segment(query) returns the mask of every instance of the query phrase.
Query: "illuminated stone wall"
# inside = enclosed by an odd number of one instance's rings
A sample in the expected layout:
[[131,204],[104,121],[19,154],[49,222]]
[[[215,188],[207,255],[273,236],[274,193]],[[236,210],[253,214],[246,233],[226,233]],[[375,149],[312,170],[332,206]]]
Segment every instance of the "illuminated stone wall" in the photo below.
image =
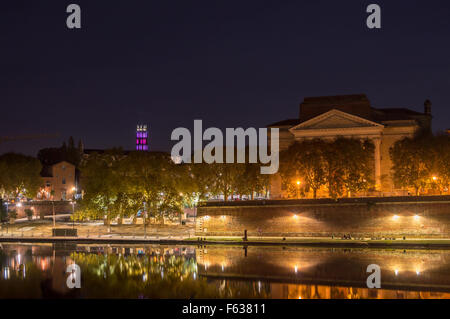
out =
[[333,235],[340,237],[345,234],[350,234],[354,237],[376,238],[385,237],[416,237],[437,238],[450,237],[450,196],[430,196],[428,197],[406,197],[372,198],[360,199],[352,198],[335,201],[330,199],[316,200],[294,200],[234,202],[228,203],[209,203],[205,206],[199,207],[196,222],[196,234],[200,236],[242,236],[246,229],[249,236],[274,236],[329,237]]
[[10,209],[16,209],[17,214],[17,218],[23,218],[27,217],[25,211],[28,208],[32,209],[34,218],[39,218],[41,212],[45,216],[53,215],[53,205],[54,205],[55,210],[55,214],[72,214],[72,205],[67,201],[54,201],[52,206],[52,201],[33,201],[31,202],[23,202],[21,207],[10,206]]

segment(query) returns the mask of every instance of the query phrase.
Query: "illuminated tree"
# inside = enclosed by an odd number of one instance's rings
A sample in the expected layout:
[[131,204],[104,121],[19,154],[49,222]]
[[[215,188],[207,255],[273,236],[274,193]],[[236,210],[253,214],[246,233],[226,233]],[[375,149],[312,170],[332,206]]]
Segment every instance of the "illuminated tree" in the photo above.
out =
[[12,153],[8,153],[0,156],[0,197],[10,199],[14,199],[20,196],[31,198],[35,197],[41,184],[40,172],[42,168],[41,165],[37,159],[26,155]]

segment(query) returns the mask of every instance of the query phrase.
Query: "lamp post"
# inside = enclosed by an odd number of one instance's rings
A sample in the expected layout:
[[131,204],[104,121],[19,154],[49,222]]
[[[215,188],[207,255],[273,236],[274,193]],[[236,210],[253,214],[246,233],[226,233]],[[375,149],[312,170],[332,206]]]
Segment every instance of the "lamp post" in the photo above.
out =
[[75,201],[73,201],[71,202],[72,206],[72,221],[73,223],[72,224],[74,230],[74,209]]
[[73,197],[71,202],[72,206],[72,224],[74,230],[74,209],[76,197],[77,188],[75,187],[73,187],[72,190],[73,195],[72,195]]
[[144,239],[146,239],[146,213],[147,215],[146,208],[146,203],[145,201],[143,202],[144,206],[143,216],[144,228]]
[[300,187],[301,181],[299,180],[296,181],[297,187],[297,199],[301,198],[300,197]]
[[53,224],[53,228],[56,228],[55,215],[55,214],[54,199],[53,201],[52,199],[52,208]]

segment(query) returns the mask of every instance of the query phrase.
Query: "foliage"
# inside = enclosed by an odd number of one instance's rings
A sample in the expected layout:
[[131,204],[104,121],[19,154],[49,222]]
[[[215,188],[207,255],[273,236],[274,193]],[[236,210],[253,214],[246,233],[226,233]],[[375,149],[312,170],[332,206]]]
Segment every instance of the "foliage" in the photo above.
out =
[[26,208],[24,211],[27,217],[30,218],[33,216],[33,210],[29,208]]
[[40,172],[42,167],[39,161],[35,158],[21,154],[11,153],[7,153],[0,156],[0,197],[10,199],[14,199],[20,196],[31,198],[35,197],[41,184]]
[[[196,184],[197,190],[200,200],[204,200],[211,196],[223,195],[225,202],[231,197],[232,199],[234,195],[248,195],[252,200],[255,193],[267,193],[269,182],[269,176],[260,173],[260,167],[261,163],[250,163],[247,157],[246,163],[237,163],[237,148],[234,151],[235,158],[234,163],[211,163],[191,164],[190,166],[193,178]],[[225,147],[223,154],[228,150]],[[246,149],[246,155],[248,158],[248,152]]]
[[434,136],[429,134],[423,134],[410,138],[405,138],[395,143],[390,152],[391,159],[393,163],[393,177],[396,187],[403,188],[410,188],[414,189],[416,195],[419,195],[427,189],[448,189],[450,178],[450,137],[445,135]]
[[4,223],[7,219],[7,208],[5,204],[1,198],[0,199],[0,222]]
[[[302,193],[312,191],[312,197],[316,199],[318,190],[326,185],[330,197],[335,198],[351,193],[369,189],[373,184],[373,144],[369,141],[362,141],[353,139],[341,138],[331,141],[325,141],[320,139],[308,140],[294,143],[286,150],[281,153],[280,174],[282,178],[283,188],[287,190],[291,197],[296,197],[298,192]],[[301,188],[297,185],[297,181],[301,181]]]
[[186,206],[192,205],[195,194],[191,175],[188,171],[186,166],[175,164],[167,154],[154,152],[131,152],[125,157],[120,149],[114,149],[101,154],[93,154],[83,164],[81,169],[85,183],[85,195],[76,214],[78,219],[90,218],[95,219],[102,218],[105,214],[108,219],[135,216],[137,212],[146,209],[148,217],[153,217],[161,221],[165,218],[174,219],[180,216],[181,210]]
[[16,219],[17,217],[17,213],[16,209],[11,209],[10,211],[9,209],[8,215],[10,219]]

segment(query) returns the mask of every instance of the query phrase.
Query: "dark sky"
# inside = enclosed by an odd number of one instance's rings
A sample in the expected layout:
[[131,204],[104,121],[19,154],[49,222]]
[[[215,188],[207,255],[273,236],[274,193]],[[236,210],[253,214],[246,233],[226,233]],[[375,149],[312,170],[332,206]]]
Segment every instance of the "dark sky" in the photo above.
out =
[[[374,107],[405,107],[423,112],[423,101],[428,98],[433,102],[434,131],[450,127],[450,0],[413,1],[344,0],[317,1],[209,0],[81,1],[14,0],[1,2],[0,10],[0,136],[51,133],[60,133],[58,138],[0,144],[0,152],[13,151],[35,154],[39,148],[59,145],[70,135],[83,140],[87,148],[105,148],[119,145],[129,150],[134,147],[134,130],[138,121],[150,125],[150,149],[170,151],[170,133],[177,126],[192,128],[194,119],[203,119],[205,127],[263,127],[272,122],[298,116],[298,105],[305,96],[366,93]],[[366,6],[375,2],[382,7],[382,30],[369,30],[366,26]],[[71,3],[80,4],[82,12],[82,30],[69,30],[66,26],[66,6]]]

